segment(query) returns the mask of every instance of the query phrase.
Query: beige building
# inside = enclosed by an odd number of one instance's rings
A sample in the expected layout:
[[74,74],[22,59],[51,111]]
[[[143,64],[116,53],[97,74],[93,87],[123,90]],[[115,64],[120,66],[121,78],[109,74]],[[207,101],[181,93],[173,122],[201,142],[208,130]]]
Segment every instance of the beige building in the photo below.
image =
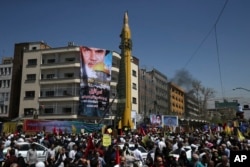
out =
[[2,59],[2,64],[0,64],[0,118],[3,120],[8,120],[9,116],[9,108],[10,100],[11,84],[12,74],[13,62],[13,58],[11,57],[5,57],[3,58]]
[[28,50],[24,52],[23,59],[23,63],[20,100],[20,104],[19,115],[25,118],[33,118],[33,115],[38,114],[39,118],[46,119],[70,119],[77,118],[77,114],[79,103],[80,69],[80,64],[79,47],[71,46],[66,47],[41,50]]
[[[23,54],[22,72],[21,85],[20,98],[19,117],[25,119],[31,119],[37,116],[41,119],[82,119],[78,116],[79,102],[80,78],[80,52],[79,46],[69,45],[70,46],[56,48],[42,49],[34,49],[26,50]],[[112,119],[116,113],[117,101],[116,97],[117,91],[117,85],[120,61],[121,57],[118,53],[112,51],[113,57],[112,66],[111,81],[110,104],[107,114],[107,118]],[[138,66],[137,62],[139,61],[135,58],[132,64],[132,69],[131,73],[132,77],[132,97],[131,101],[133,110],[138,112]]]

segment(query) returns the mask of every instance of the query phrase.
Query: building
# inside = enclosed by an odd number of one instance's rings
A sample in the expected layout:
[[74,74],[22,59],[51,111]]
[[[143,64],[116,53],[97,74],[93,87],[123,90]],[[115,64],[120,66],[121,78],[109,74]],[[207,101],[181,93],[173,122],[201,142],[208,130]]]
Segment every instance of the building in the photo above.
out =
[[20,100],[19,117],[23,117],[25,119],[32,119],[36,114],[42,119],[73,119],[77,118],[77,113],[79,106],[79,98],[80,76],[80,60],[79,47],[70,45],[65,47],[44,49],[28,50],[24,51],[23,56],[22,74],[21,85]]
[[20,102],[21,84],[23,64],[23,56],[25,51],[32,50],[37,50],[37,49],[41,50],[51,48],[46,43],[42,42],[28,42],[24,43],[19,43],[15,44],[14,49],[13,69],[12,70],[11,89],[10,97],[9,114],[9,119],[12,119],[17,118],[18,120],[19,114]]
[[133,56],[132,59],[133,61],[131,63],[131,79],[132,85],[131,89],[132,101],[132,111],[133,111],[138,114],[139,112],[139,59]]
[[153,77],[149,71],[148,71],[144,68],[143,68],[139,70],[139,98],[140,96],[139,103],[139,113],[145,117],[147,117],[155,110],[156,100],[156,94],[155,96],[156,91],[155,86],[153,81]]
[[10,99],[11,85],[13,62],[13,58],[11,57],[5,57],[3,58],[2,59],[2,64],[0,64],[0,116],[1,120],[9,120],[9,118],[11,115],[10,110],[9,112],[10,104]]
[[151,75],[152,81],[154,83],[155,89],[154,87],[155,94],[154,92],[155,97],[153,103],[153,107],[154,105],[153,112],[151,109],[151,113],[155,114],[166,115],[168,111],[168,81],[167,76],[166,76],[159,71],[155,69],[154,69],[150,71],[149,70],[149,75]]
[[186,93],[185,96],[185,109],[184,116],[187,118],[200,118],[201,116],[201,114],[199,112],[199,103],[197,102],[197,98],[192,96],[193,95],[190,95]]
[[[22,57],[23,61],[21,65],[22,67],[22,76],[19,85],[21,85],[20,90],[19,108],[18,117],[25,119],[32,119],[37,117],[40,119],[64,119],[68,120],[75,119],[83,119],[87,122],[92,122],[97,120],[86,119],[78,116],[79,102],[80,76],[80,51],[79,46],[70,45],[63,47],[42,49],[36,48],[37,49],[24,50]],[[111,80],[110,103],[106,118],[113,119],[116,114],[117,108],[117,84],[119,72],[120,56],[117,52],[112,52],[112,67]],[[134,57],[131,64],[133,77],[132,78],[133,85],[135,85],[131,91],[133,95],[130,102],[134,102],[131,109],[138,112],[138,64],[139,60]]]
[[168,84],[167,86],[168,81],[166,76],[157,70],[156,69],[148,70],[144,68],[143,68],[141,69],[140,70],[140,78],[139,76],[140,90],[139,92],[140,96],[140,106],[139,110],[140,112],[144,117],[145,118],[149,118],[150,114],[155,114],[166,115],[168,110]]
[[180,117],[180,118],[184,116],[185,108],[185,94],[184,90],[175,84],[171,82],[168,83],[169,97],[169,110],[168,110],[170,115],[176,115]]

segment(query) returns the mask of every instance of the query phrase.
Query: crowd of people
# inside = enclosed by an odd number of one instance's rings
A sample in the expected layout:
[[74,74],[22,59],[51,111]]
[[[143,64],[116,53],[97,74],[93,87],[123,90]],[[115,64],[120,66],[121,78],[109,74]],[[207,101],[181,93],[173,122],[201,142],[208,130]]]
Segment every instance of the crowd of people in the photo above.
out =
[[[160,167],[229,167],[230,152],[237,150],[250,150],[250,141],[247,137],[241,138],[235,133],[228,134],[224,129],[212,131],[201,128],[190,131],[172,132],[162,128],[151,131],[147,131],[147,134],[141,132],[141,127],[139,130],[127,132],[121,135],[114,134],[114,131],[110,133],[111,137],[111,144],[105,147],[102,142],[102,133],[98,132],[79,134],[59,134],[39,132],[33,135],[29,135],[24,133],[10,134],[2,134],[1,138],[0,159],[0,167],[8,167],[12,166],[25,167],[84,167],[114,167],[137,166]],[[32,143],[40,143],[48,148],[48,152],[45,162],[38,161],[38,157],[36,149]],[[26,141],[31,143],[31,148],[28,150],[27,157],[23,158],[18,155],[18,148],[16,143],[21,141]],[[147,156],[143,158],[141,152],[137,146],[143,146],[147,151]],[[129,143],[135,143],[133,150],[129,148]],[[188,157],[186,148],[190,148],[191,156]],[[3,154],[3,150],[8,147],[9,149],[7,154]],[[118,143],[123,143],[123,148],[119,147]]]

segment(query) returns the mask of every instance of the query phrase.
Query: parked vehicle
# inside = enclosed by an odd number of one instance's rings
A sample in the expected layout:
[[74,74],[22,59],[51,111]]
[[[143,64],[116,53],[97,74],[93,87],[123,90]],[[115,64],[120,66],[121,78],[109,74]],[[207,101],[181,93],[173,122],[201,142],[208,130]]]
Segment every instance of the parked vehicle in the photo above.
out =
[[[184,149],[186,153],[188,161],[189,160],[191,160],[192,156],[192,151],[191,146],[185,146],[181,148]],[[179,154],[173,154],[171,151],[170,154],[171,155],[176,158],[177,161],[179,158]]]
[[[31,144],[35,144],[36,146],[37,154],[38,158],[38,162],[39,161],[45,162],[48,154],[48,148],[40,144],[35,142],[31,143],[27,142],[17,142],[15,143],[17,148],[18,148],[18,155],[23,157],[26,163],[27,163],[27,153],[30,148],[31,148]],[[6,153],[7,155],[9,148],[10,150],[10,147],[6,147],[3,151],[4,156],[6,156]]]
[[[139,145],[138,144],[138,149],[141,151],[142,155],[142,157],[145,163],[147,156],[148,152],[143,146]],[[135,144],[133,143],[129,143],[129,148],[128,146],[129,151],[134,151],[135,149]],[[124,146],[124,143],[119,144],[118,145],[122,150]]]

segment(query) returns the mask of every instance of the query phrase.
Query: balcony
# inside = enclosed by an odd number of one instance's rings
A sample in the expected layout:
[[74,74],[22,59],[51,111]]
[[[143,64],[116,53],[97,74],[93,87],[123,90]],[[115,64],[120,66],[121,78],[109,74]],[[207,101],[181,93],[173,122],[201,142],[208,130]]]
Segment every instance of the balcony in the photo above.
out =
[[49,63],[41,64],[41,68],[42,70],[45,69],[53,69],[66,68],[75,67],[79,67],[80,69],[80,62],[74,61],[72,62],[57,62]]
[[39,116],[54,115],[76,115],[78,110],[79,104],[61,104],[61,105],[57,103],[56,105],[56,103],[52,105],[46,105],[45,103],[44,107],[45,108],[39,111]]
[[55,77],[47,78],[43,78],[40,80],[40,84],[56,84],[71,83],[79,83],[80,85],[80,77],[61,77],[53,76]]

